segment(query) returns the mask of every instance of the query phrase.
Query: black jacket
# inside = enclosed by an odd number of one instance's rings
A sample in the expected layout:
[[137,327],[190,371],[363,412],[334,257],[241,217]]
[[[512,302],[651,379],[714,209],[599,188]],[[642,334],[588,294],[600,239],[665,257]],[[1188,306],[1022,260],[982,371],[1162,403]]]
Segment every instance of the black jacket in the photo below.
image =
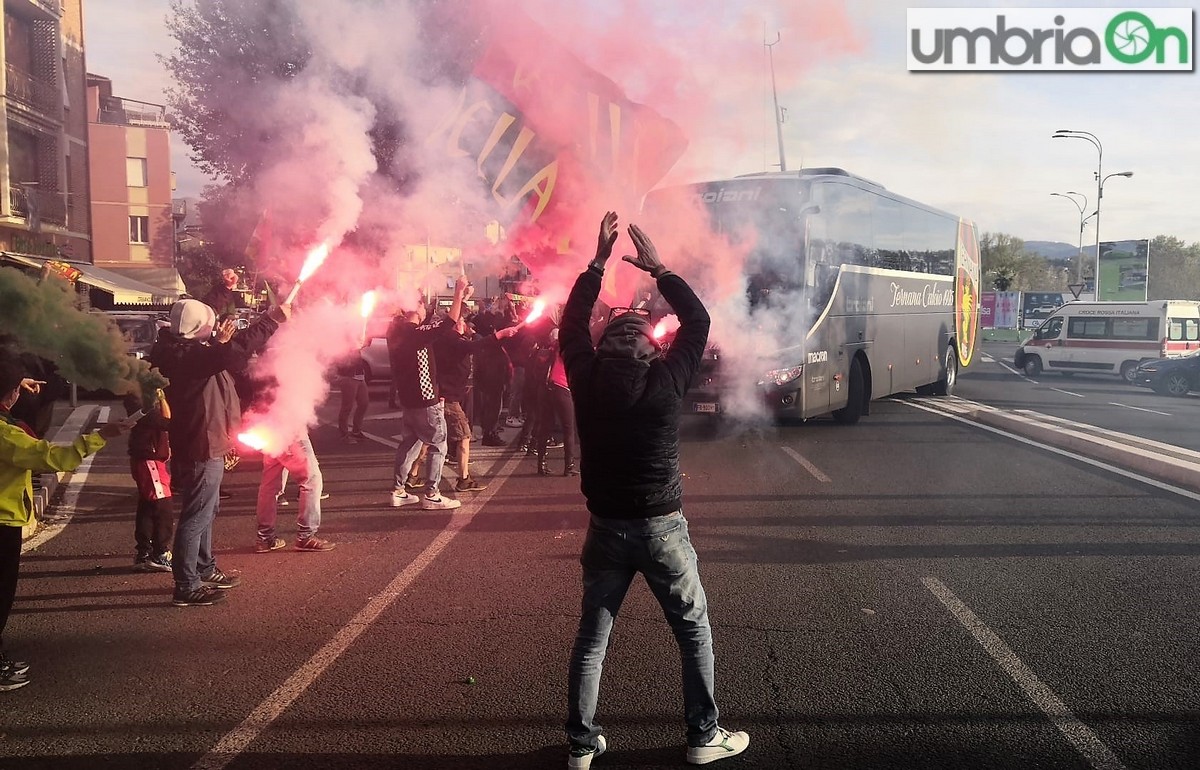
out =
[[682,486],[679,468],[678,427],[681,402],[702,360],[711,320],[702,303],[683,279],[669,272],[657,279],[658,288],[681,322],[670,351],[648,363],[631,358],[598,358],[589,331],[589,318],[601,287],[601,272],[591,267],[577,278],[563,313],[559,342],[575,407],[581,451],[581,485],[590,512],[601,517],[626,519],[654,517],[681,509]]
[[485,355],[488,350],[500,347],[501,343],[493,333],[469,339],[455,333],[436,342],[434,351],[437,364],[437,371],[441,395],[448,401],[463,403],[473,383],[474,365],[473,359],[476,354]]
[[236,333],[229,343],[219,344],[184,339],[163,329],[149,354],[149,359],[170,382],[164,391],[173,411],[169,432],[173,458],[185,462],[200,462],[224,456],[234,448],[234,436],[240,424],[240,402],[230,370],[244,371],[251,356],[259,351],[279,326],[273,319],[263,314],[247,328]]
[[455,334],[454,323],[448,316],[438,321],[427,321],[420,326],[403,319],[395,319],[389,329],[387,340],[393,380],[400,405],[405,408],[423,408],[437,404],[441,397],[435,356],[431,348],[442,339]]
[[[170,420],[163,416],[156,402],[138,421],[130,431],[128,439],[128,455],[135,460],[154,460],[165,461],[170,458],[170,450],[168,433]],[[131,395],[125,397],[124,402],[127,416],[144,407],[142,398]]]

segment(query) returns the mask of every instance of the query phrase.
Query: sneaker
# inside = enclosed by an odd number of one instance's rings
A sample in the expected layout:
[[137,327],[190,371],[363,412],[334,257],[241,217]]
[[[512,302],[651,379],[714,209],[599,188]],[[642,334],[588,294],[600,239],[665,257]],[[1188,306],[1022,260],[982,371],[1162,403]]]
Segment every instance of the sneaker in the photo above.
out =
[[517,428],[522,427],[525,423],[524,419],[517,417],[507,417],[504,424],[508,427]]
[[588,770],[591,766],[592,760],[601,755],[605,752],[607,747],[605,737],[601,735],[596,738],[597,747],[572,746],[569,753],[568,770]]
[[216,589],[229,589],[240,585],[241,581],[239,572],[225,573],[220,568],[216,568],[206,576],[201,576],[201,581],[204,586]]
[[421,507],[425,510],[447,510],[459,508],[462,502],[453,498],[449,498],[438,495],[434,496],[426,495],[421,499]]
[[483,446],[496,447],[501,447],[507,445],[503,438],[496,434],[487,434],[482,438],[481,443]]
[[18,674],[6,670],[0,672],[0,691],[8,691],[18,689],[30,683],[30,681],[26,674]]
[[336,545],[326,540],[319,539],[313,535],[305,539],[297,541],[294,547],[296,551],[307,551],[320,552],[332,550]]
[[404,486],[408,492],[419,492],[427,486],[427,480],[420,477],[411,477],[411,476],[406,479]]
[[748,747],[750,739],[745,731],[733,732],[718,727],[716,732],[709,742],[701,746],[689,747],[687,753],[687,762],[691,764],[705,764],[738,755]]
[[564,445],[561,439],[551,439],[547,442],[546,447],[548,449],[554,449],[563,448]]
[[189,592],[176,588],[173,595],[172,604],[176,606],[208,606],[219,603],[225,600],[225,595],[215,588],[205,585]]
[[485,490],[486,485],[480,483],[472,477],[467,477],[459,480],[456,485],[455,490],[458,492],[473,492]]
[[418,495],[410,493],[404,490],[397,490],[392,493],[391,500],[392,507],[396,508],[419,503],[421,498]]
[[150,557],[141,564],[139,571],[148,572],[172,572],[172,559],[171,554],[169,551],[157,556]]
[[362,440],[367,438],[365,434],[360,430],[356,431],[352,431],[350,434],[350,437],[356,439]]
[[291,502],[281,494],[276,496],[276,504],[279,506],[289,506]]
[[8,657],[6,653],[0,650],[0,674],[6,674],[25,675],[29,670],[30,666],[27,662],[21,661],[15,661]]
[[254,547],[255,553],[266,553],[286,547],[286,541],[277,537],[270,540],[260,539],[256,539]]

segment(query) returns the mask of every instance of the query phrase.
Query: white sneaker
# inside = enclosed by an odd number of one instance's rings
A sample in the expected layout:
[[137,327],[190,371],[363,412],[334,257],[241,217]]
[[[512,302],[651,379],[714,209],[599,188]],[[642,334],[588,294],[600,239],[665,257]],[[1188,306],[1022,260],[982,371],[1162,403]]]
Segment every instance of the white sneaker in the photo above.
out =
[[749,737],[747,732],[731,732],[719,727],[710,741],[702,746],[688,748],[687,755],[687,762],[691,764],[705,764],[737,755],[745,751],[749,744]]
[[605,737],[601,735],[596,738],[597,745],[595,749],[590,750],[573,747],[570,751],[568,765],[568,770],[588,770],[591,766],[592,760],[605,752],[607,747]]
[[414,494],[410,494],[405,490],[401,489],[393,491],[391,498],[391,503],[392,507],[400,507],[419,503],[421,500],[419,496]]
[[421,507],[425,510],[446,510],[459,508],[462,502],[453,498],[449,498],[442,496],[433,497],[426,495],[421,500]]

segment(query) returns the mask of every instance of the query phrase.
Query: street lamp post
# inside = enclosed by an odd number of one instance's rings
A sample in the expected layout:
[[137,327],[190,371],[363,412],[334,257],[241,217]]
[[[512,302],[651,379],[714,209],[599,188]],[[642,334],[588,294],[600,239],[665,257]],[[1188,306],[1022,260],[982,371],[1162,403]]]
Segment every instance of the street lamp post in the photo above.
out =
[[[1082,245],[1083,234],[1086,222],[1093,215],[1084,216],[1084,212],[1087,206],[1087,199],[1085,195],[1074,191],[1069,191],[1065,193],[1051,193],[1052,196],[1063,197],[1069,200],[1077,207],[1080,216],[1079,225],[1078,247],[1076,263],[1076,283],[1082,283],[1082,262],[1083,258]],[[1082,204],[1072,196],[1077,195],[1084,199]]]
[[1095,291],[1097,300],[1101,300],[1100,283],[1100,213],[1104,182],[1111,176],[1131,177],[1133,172],[1120,172],[1103,177],[1102,162],[1103,149],[1100,140],[1092,133],[1079,130],[1057,130],[1051,138],[1073,138],[1082,139],[1091,143],[1098,151],[1097,169],[1095,175],[1098,184],[1097,195],[1097,204],[1095,213],[1096,221],[1095,229],[1096,233],[1095,258]]

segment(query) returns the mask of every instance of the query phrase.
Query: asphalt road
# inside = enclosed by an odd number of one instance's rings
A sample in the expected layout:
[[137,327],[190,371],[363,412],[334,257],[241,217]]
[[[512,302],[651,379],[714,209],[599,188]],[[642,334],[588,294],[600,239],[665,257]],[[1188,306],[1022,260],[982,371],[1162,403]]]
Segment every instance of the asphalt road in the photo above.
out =
[[[925,410],[916,399],[878,402],[857,427],[817,421],[798,427],[715,430],[690,422],[682,452],[688,517],[711,604],[723,724],[752,734],[747,754],[718,765],[733,768],[1188,768],[1200,766],[1197,609],[1200,557],[1196,502]],[[78,510],[63,532],[26,555],[17,605],[7,635],[10,650],[34,664],[32,685],[0,696],[0,768],[563,768],[565,672],[580,594],[577,558],[587,522],[576,479],[535,476],[534,462],[507,450],[489,450],[475,468],[491,482],[453,515],[389,508],[391,449],[376,442],[348,446],[323,426],[312,433],[330,492],[322,535],[339,543],[333,552],[252,554],[257,473],[249,460],[231,474],[215,537],[221,567],[242,569],[244,582],[221,607],[173,608],[168,575],[132,574],[132,490],[122,446],[98,454],[78,497]],[[652,597],[637,583],[618,621],[605,671],[600,715],[611,743],[596,769],[684,767],[677,651]],[[964,377],[960,395],[989,392],[1043,409],[1071,409],[1075,399],[983,364]],[[385,415],[366,428],[386,441],[397,425]],[[1087,395],[1092,416],[1122,413]],[[371,411],[381,413],[384,393],[377,388]],[[284,508],[281,536],[294,526]],[[1093,387],[1129,390],[1114,380]]]

